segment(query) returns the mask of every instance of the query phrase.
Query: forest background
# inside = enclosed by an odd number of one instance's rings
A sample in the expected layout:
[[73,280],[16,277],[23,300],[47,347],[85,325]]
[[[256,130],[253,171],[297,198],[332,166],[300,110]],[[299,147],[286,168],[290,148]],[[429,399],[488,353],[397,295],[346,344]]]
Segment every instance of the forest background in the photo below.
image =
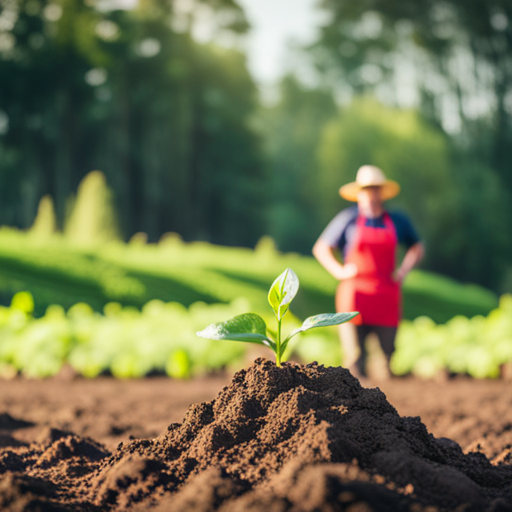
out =
[[[512,0],[419,0],[415,2],[324,0],[318,3],[325,20],[313,44],[293,49],[275,101],[263,103],[249,70],[243,44],[250,28],[242,7],[234,0],[140,0],[134,9],[125,10],[106,0],[0,0],[0,224],[26,229],[34,225],[39,206],[55,210],[56,228],[71,238],[77,234],[75,198],[79,184],[92,169],[103,171],[111,191],[117,219],[104,236],[128,240],[142,231],[152,243],[171,231],[188,241],[199,240],[225,245],[253,247],[264,234],[272,236],[280,250],[308,253],[326,223],[345,205],[337,193],[339,186],[353,179],[360,164],[375,163],[402,185],[402,194],[389,206],[407,210],[427,244],[427,255],[422,267],[468,282],[481,284],[500,294],[512,290],[511,204],[512,194]],[[192,35],[199,25],[210,34],[208,42],[200,42]]]

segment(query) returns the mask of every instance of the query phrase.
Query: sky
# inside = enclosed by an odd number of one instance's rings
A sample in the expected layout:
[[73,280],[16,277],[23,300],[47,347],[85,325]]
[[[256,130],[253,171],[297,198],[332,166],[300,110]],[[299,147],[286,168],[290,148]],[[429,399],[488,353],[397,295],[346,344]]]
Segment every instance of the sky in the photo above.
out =
[[248,60],[248,66],[255,79],[261,84],[270,84],[276,82],[286,67],[286,46],[288,41],[293,40],[300,43],[312,42],[315,35],[315,29],[321,18],[314,8],[317,0],[239,0],[252,27],[247,46]]

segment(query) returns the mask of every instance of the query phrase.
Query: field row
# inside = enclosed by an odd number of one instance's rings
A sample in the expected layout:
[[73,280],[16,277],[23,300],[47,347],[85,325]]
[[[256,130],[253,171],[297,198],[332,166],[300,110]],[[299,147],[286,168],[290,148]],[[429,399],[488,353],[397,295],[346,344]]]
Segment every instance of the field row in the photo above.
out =
[[[94,249],[73,246],[57,236],[43,243],[22,232],[4,228],[0,232],[0,304],[9,305],[13,294],[29,289],[35,300],[35,316],[42,316],[50,305],[58,304],[67,309],[77,303],[84,302],[100,313],[109,301],[141,308],[150,300],[159,299],[165,302],[177,302],[187,307],[196,302],[227,304],[242,297],[248,300],[253,310],[260,312],[266,310],[268,287],[285,268],[291,268],[298,274],[302,288],[294,303],[294,313],[302,320],[308,316],[333,310],[336,281],[327,274],[313,258],[292,253],[282,254],[276,250],[271,239],[263,238],[255,249],[223,247],[204,243],[183,243],[176,234],[168,236],[158,244],[112,244]],[[479,286],[461,284],[445,277],[424,271],[412,271],[404,285],[404,318],[411,320],[420,316],[427,316],[437,323],[444,323],[458,315],[471,316],[487,314],[498,305],[498,296]]]
[[[254,347],[234,341],[211,341],[197,337],[196,332],[211,324],[248,311],[250,307],[248,300],[240,299],[229,304],[207,304],[199,302],[187,308],[176,302],[165,303],[157,299],[148,302],[140,311],[133,307],[123,307],[118,303],[107,303],[102,314],[95,312],[86,303],[78,303],[66,311],[59,305],[50,306],[42,318],[33,318],[33,298],[27,291],[15,295],[11,305],[0,309],[0,376],[11,377],[19,373],[29,377],[47,377],[57,374],[66,363],[86,378],[108,373],[120,378],[141,377],[153,373],[166,374],[175,378],[185,378],[225,368],[239,368],[253,355],[273,356],[264,346],[257,354],[248,352]],[[413,374],[431,378],[441,371],[468,374],[478,378],[498,377],[503,365],[512,361],[512,296],[503,296],[499,307],[485,317],[456,317],[442,326],[425,317],[403,322],[399,330],[397,348],[392,360],[394,374]],[[341,365],[343,360],[336,328],[325,328],[297,336],[290,344],[287,355],[301,362],[317,361],[327,365]],[[300,325],[299,318],[288,314],[283,328],[288,332]],[[274,325],[268,311],[265,318],[267,325]]]

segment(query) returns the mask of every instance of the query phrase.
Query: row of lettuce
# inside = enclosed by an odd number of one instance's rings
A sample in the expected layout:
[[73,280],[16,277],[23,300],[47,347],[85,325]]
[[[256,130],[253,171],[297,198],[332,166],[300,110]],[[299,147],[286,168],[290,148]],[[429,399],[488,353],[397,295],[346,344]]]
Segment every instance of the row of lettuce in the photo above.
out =
[[401,375],[410,373],[427,378],[433,377],[441,372],[447,372],[455,374],[466,374],[476,378],[497,378],[512,365],[512,295],[507,294],[502,296],[498,307],[485,316],[478,315],[471,318],[456,316],[446,323],[437,325],[429,317],[420,317],[412,321],[405,321],[401,324],[397,339],[397,349],[392,360],[392,369],[395,374]]
[[[96,312],[87,304],[79,303],[66,310],[59,305],[50,306],[43,317],[33,317],[34,303],[30,292],[20,292],[15,295],[9,307],[0,307],[0,377],[12,377],[20,374],[28,377],[39,378],[54,376],[67,367],[80,375],[91,378],[105,373],[120,378],[134,378],[154,374],[165,374],[174,378],[185,378],[209,373],[222,369],[235,369],[248,364],[259,355],[271,357],[271,353],[263,347],[235,342],[203,340],[194,334],[208,325],[248,311],[250,302],[242,298],[227,304],[208,304],[198,301],[187,308],[179,303],[153,300],[140,309],[113,302],[106,305],[102,314]],[[512,362],[512,295],[503,295],[499,306],[487,316],[455,317],[445,324],[438,325],[425,316],[403,322],[398,332],[397,349],[392,360],[392,371],[398,375],[412,374],[428,378],[442,372],[470,375],[477,378],[499,378],[504,366]],[[289,348],[289,357],[302,362],[316,361],[328,365],[339,365],[344,363],[335,327],[296,337]],[[284,329],[295,329],[301,322],[290,314]]]

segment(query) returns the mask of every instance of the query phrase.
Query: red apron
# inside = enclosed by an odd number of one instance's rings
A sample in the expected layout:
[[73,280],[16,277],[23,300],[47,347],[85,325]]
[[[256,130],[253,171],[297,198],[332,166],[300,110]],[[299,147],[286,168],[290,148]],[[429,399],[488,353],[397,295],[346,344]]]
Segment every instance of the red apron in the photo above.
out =
[[357,325],[372,325],[397,327],[401,316],[401,309],[400,286],[393,278],[396,261],[397,236],[392,220],[388,214],[384,213],[384,227],[370,227],[365,225],[365,218],[360,215],[357,220],[357,227],[354,240],[349,249],[344,262],[356,264],[358,272],[356,277],[344,280],[339,284],[336,294],[336,310],[340,312],[359,311],[360,315],[356,316],[351,322]]

